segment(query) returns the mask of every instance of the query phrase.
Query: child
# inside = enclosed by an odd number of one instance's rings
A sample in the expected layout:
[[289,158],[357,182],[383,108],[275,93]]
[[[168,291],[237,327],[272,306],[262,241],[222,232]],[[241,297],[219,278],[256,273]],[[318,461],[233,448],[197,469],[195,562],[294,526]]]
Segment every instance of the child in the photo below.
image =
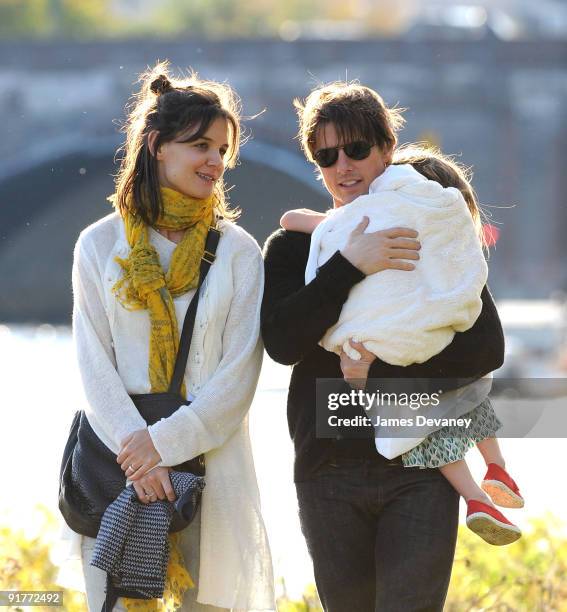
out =
[[[395,225],[406,225],[418,229],[422,243],[421,261],[422,275],[404,275],[403,279],[392,270],[386,270],[368,277],[352,290],[336,325],[330,328],[320,342],[323,347],[339,353],[343,350],[354,360],[362,356],[349,343],[350,338],[362,340],[364,347],[385,361],[399,365],[426,361],[450,343],[456,331],[464,331],[473,325],[481,310],[480,293],[486,281],[487,271],[479,240],[482,229],[476,197],[463,168],[437,151],[416,147],[397,150],[392,167],[387,168],[372,184],[368,196],[361,196],[348,205],[325,214],[305,209],[289,211],[280,219],[283,229],[313,233],[306,271],[306,284],[314,278],[316,269],[346,243],[350,229],[360,222],[364,212],[369,218],[371,231]],[[494,434],[501,426],[487,398],[468,415],[473,421],[465,437],[460,430],[454,438],[448,428],[430,434],[424,441],[401,455],[405,467],[437,467],[467,502],[467,526],[485,540],[494,545],[508,544],[521,537],[520,529],[508,521],[493,505],[514,508],[523,507],[524,501],[517,486],[505,470],[505,462]],[[466,452],[475,442],[489,468],[480,488],[475,482],[464,459]]]

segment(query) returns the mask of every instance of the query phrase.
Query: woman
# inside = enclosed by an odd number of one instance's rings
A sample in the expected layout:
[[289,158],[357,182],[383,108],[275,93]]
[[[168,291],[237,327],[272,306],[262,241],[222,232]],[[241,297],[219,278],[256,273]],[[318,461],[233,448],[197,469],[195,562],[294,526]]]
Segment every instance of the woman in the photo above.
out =
[[[441,610],[446,596],[456,540],[459,496],[437,469],[404,468],[400,458],[389,461],[375,451],[372,429],[365,438],[364,426],[358,432],[361,437],[353,439],[352,430],[340,430],[336,439],[316,438],[316,382],[317,378],[352,380],[408,378],[430,381],[428,392],[446,391],[462,386],[464,378],[475,381],[501,365],[503,350],[502,331],[488,289],[482,292],[482,312],[470,330],[456,334],[450,346],[423,363],[403,367],[386,364],[359,344],[352,344],[363,358],[354,362],[343,351],[340,357],[319,347],[318,342],[337,321],[351,289],[367,275],[394,268],[409,273],[419,262],[417,233],[408,228],[394,228],[365,234],[366,220],[351,233],[345,247],[320,267],[314,280],[304,285],[311,236],[293,232],[275,232],[265,247],[266,286],[262,311],[262,331],[267,352],[278,361],[294,365],[288,400],[288,420],[296,451],[295,474],[301,523],[313,561],[318,590],[325,609],[332,612],[383,610],[388,611]],[[337,83],[314,90],[300,110],[300,136],[307,158],[316,163],[335,208],[345,206],[363,194],[393,160],[397,130],[403,123],[399,112],[387,108],[377,93],[359,85]]]
[[[239,151],[240,131],[237,99],[228,86],[200,80],[195,75],[183,80],[170,79],[166,62],[141,75],[142,86],[128,116],[125,147],[112,200],[117,211],[83,230],[77,242],[73,272],[74,307],[73,326],[80,370],[88,404],[86,413],[92,429],[117,458],[143,504],[176,499],[167,469],[205,453],[206,483],[199,516],[180,534],[179,551],[196,588],[185,590],[191,584],[185,573],[185,580],[166,582],[166,592],[184,601],[181,610],[273,609],[273,584],[270,555],[262,519],[248,433],[247,415],[258,379],[262,357],[258,320],[264,279],[260,248],[246,232],[232,222],[236,215],[226,204],[222,178],[225,167],[233,167]],[[196,286],[208,227],[215,226],[222,232],[215,259],[201,291],[184,383],[186,397],[193,401],[148,428],[129,395],[166,391],[172,375],[181,324]],[[89,609],[98,612],[104,600],[104,572],[89,564],[95,540],[84,536],[81,548]],[[144,602],[120,598],[116,609],[143,609]],[[151,609],[174,609],[158,603],[150,600]]]

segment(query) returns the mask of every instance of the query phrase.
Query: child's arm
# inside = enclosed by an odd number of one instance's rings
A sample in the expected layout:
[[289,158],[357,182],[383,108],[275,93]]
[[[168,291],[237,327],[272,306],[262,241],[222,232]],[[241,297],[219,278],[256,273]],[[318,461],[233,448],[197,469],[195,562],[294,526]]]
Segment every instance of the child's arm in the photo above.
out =
[[302,208],[304,209],[296,209],[288,211],[281,217],[280,224],[283,229],[290,231],[294,231],[311,234],[320,223],[326,218],[326,214],[308,209]]

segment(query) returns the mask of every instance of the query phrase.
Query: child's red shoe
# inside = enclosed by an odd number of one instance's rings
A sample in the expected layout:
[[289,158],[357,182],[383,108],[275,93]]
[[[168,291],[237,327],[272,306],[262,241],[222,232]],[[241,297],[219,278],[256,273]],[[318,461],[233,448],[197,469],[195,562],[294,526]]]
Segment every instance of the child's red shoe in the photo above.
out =
[[524,505],[524,500],[515,482],[503,468],[496,464],[490,463],[486,474],[482,482],[481,487],[490,497],[495,504],[502,507],[513,508],[522,508]]
[[517,540],[521,537],[521,530],[509,521],[495,508],[477,500],[470,500],[467,505],[467,513],[466,524],[470,529],[490,544],[498,546],[509,544]]

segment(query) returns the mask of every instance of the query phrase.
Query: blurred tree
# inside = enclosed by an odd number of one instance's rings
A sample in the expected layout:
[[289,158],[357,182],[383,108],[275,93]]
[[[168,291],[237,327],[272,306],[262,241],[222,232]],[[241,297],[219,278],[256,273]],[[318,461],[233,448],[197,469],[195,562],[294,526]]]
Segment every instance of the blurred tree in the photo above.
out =
[[[0,588],[4,590],[18,590],[22,591],[37,590],[63,591],[63,603],[65,612],[82,612],[87,608],[84,594],[76,591],[66,590],[56,584],[57,567],[50,560],[50,547],[57,531],[58,525],[58,519],[44,506],[36,506],[36,515],[39,524],[34,525],[37,535],[30,536],[21,530],[13,530],[7,526],[0,526]],[[23,610],[22,607],[9,607],[8,610]],[[35,609],[53,610],[52,606]]]
[[45,35],[48,31],[47,15],[48,5],[48,0],[28,0],[23,2],[20,0],[0,0],[0,38],[19,38],[33,36],[40,36]]
[[358,11],[359,0],[328,0],[327,4],[325,19],[341,21],[339,20],[348,20],[353,19]]
[[90,37],[94,34],[104,35],[108,32],[108,28],[110,24],[109,0],[98,0],[94,2],[91,0],[49,0],[54,34],[58,37],[71,34],[74,37],[82,38],[86,36]]
[[103,37],[120,28],[120,23],[111,18],[110,5],[110,0],[53,0],[0,0],[0,38],[8,39],[53,37],[62,38],[68,38]]
[[328,9],[322,0],[306,3],[301,0],[290,0],[286,3],[274,2],[274,0],[256,0],[252,2],[248,0],[194,0],[190,3],[180,3],[176,0],[166,0],[157,6],[151,21],[156,25],[158,30],[164,30],[172,34],[194,34],[211,38],[232,37],[236,38],[257,37],[265,37],[277,35],[279,28],[284,21],[303,21],[326,15]]
[[389,37],[393,37],[398,35],[405,30],[409,22],[418,13],[418,6],[414,0],[402,2],[398,0],[383,0],[380,2],[373,2],[370,0],[360,0],[360,15],[364,20],[366,24],[368,32],[382,36]]
[[541,518],[532,520],[530,530],[519,540],[511,546],[499,547],[490,547],[467,529],[461,526],[447,603],[445,610],[451,612],[491,610],[505,611],[542,611],[567,612],[567,539],[565,535],[565,525],[557,518],[549,514]]
[[8,39],[23,38],[102,38],[110,36],[127,36],[143,34],[147,36],[180,36],[188,34],[216,39],[223,37],[237,38],[278,36],[283,23],[299,24],[312,21],[361,22],[369,33],[390,34],[397,31],[407,12],[404,4],[391,0],[375,3],[370,0],[290,0],[284,3],[276,0],[192,0],[186,3],[175,0],[157,0],[153,3],[142,3],[135,19],[125,17],[129,5],[123,0],[5,0],[0,0],[0,38]]

